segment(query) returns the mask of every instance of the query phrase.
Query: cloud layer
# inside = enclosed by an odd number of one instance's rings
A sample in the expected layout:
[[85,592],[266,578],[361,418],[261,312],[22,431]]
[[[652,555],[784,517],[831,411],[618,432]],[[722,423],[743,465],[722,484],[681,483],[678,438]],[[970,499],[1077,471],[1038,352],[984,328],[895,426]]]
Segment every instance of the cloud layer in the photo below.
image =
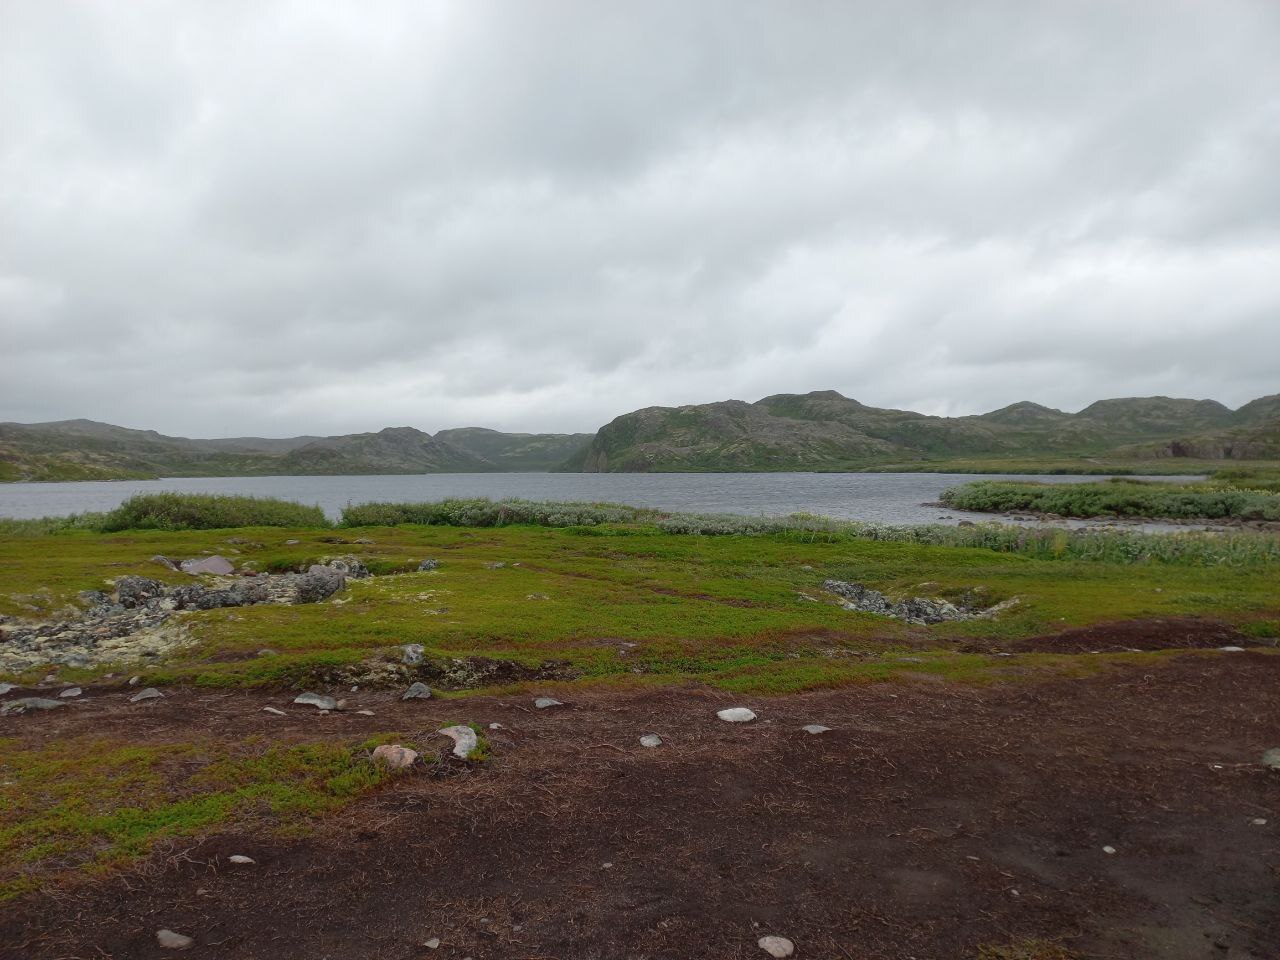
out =
[[429,430],[475,423],[511,429],[590,429],[635,407],[834,388],[869,403],[943,413],[975,413],[1025,398],[1073,410],[1101,396],[1171,394],[1242,402],[1280,386],[1280,6],[1260,2],[998,3],[573,2],[175,3],[86,4],[11,0],[0,7],[0,419],[36,420],[83,416],[189,435],[332,433],[406,423]]

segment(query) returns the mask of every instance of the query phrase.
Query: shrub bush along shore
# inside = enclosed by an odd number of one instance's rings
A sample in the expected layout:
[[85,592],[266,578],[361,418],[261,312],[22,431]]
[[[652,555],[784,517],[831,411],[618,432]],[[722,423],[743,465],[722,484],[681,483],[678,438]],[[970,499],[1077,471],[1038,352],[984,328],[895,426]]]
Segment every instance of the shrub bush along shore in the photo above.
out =
[[[469,527],[536,526],[558,528],[596,528],[599,535],[623,535],[639,524],[673,535],[712,536],[775,536],[806,541],[851,539],[987,549],[1043,559],[1092,560],[1120,563],[1151,562],[1211,566],[1280,562],[1280,537],[1258,533],[1215,533],[1194,531],[1158,533],[1104,529],[1027,528],[993,522],[971,525],[895,525],[836,519],[805,514],[776,517],[682,513],[603,503],[455,498],[426,503],[369,503],[345,507],[339,526],[346,528],[407,525]],[[192,530],[258,526],[322,529],[333,527],[319,508],[264,498],[163,494],[133,498],[111,513],[36,520],[0,520],[0,535],[24,536],[133,529]]]
[[1206,483],[1182,485],[1124,480],[1111,480],[1106,482],[1057,485],[1007,481],[977,481],[947,490],[941,495],[942,502],[957,509],[991,512],[1025,511],[1083,518],[1103,516],[1157,518],[1188,520],[1204,519],[1280,520],[1280,494],[1267,489],[1230,485],[1222,480]]

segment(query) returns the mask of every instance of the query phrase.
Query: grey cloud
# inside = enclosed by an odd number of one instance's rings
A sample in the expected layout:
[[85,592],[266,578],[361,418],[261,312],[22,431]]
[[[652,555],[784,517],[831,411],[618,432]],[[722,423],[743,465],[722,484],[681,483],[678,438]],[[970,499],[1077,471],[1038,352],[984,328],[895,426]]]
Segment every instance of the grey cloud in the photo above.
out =
[[409,3],[133,3],[124,8],[11,1],[0,16],[0,333],[6,358],[0,420],[86,416],[191,435],[346,431],[406,422],[430,430],[471,423],[521,429],[589,429],[634,407],[832,387],[870,403],[964,414],[1027,398],[1072,410],[1102,396],[1162,393],[1217,397],[1233,405],[1278,388],[1273,357],[1280,355],[1280,155],[1280,11],[1272,3],[904,3],[660,2],[631,7],[564,1]]

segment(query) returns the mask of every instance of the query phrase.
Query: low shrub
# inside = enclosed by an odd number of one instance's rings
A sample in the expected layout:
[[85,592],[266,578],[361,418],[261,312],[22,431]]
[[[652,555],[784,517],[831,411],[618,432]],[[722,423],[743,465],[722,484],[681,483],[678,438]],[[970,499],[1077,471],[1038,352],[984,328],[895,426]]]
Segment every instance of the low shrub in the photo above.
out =
[[1048,484],[1005,481],[977,481],[947,490],[941,496],[942,502],[956,509],[990,512],[1025,511],[1081,518],[1103,516],[1191,520],[1201,519],[1280,520],[1280,495],[1263,490],[1245,489],[1211,483],[1185,485],[1168,483],[1146,483],[1127,480],[1111,480],[1098,483]]
[[103,531],[112,532],[130,529],[190,530],[264,526],[313,528],[331,526],[319,506],[307,506],[294,502],[272,498],[202,494],[160,493],[136,495],[105,515],[101,525]]

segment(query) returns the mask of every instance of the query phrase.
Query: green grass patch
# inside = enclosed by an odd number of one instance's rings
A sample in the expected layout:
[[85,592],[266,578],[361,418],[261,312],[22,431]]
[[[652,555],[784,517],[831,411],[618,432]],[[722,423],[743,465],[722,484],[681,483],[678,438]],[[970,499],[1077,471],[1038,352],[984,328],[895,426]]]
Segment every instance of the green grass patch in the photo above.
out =
[[107,533],[132,529],[189,530],[247,527],[304,527],[321,528],[329,526],[321,508],[273,498],[201,494],[159,493],[136,495],[105,515],[100,528]]

